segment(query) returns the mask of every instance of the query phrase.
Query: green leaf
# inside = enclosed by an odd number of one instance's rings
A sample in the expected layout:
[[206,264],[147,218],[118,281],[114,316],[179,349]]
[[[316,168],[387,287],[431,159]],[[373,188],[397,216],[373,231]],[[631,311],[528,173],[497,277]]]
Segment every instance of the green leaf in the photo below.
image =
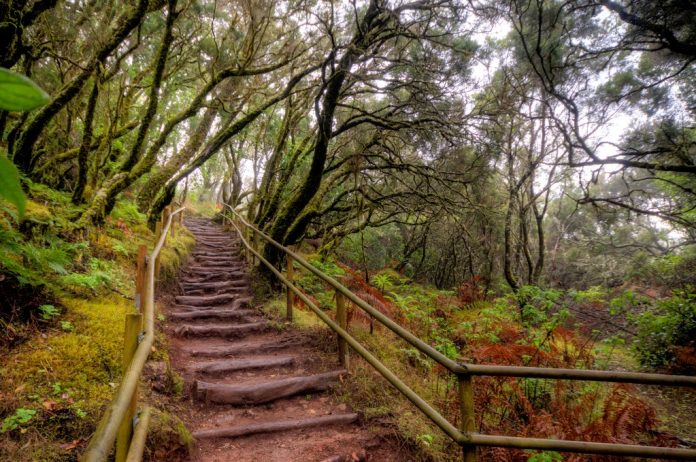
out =
[[38,107],[45,105],[50,99],[47,93],[40,88],[37,84],[25,76],[13,72],[7,69],[0,67],[0,109],[11,111],[29,111]]
[[18,210],[20,219],[23,216],[26,205],[26,197],[21,187],[18,170],[12,162],[0,151],[0,198],[4,198],[16,206]]

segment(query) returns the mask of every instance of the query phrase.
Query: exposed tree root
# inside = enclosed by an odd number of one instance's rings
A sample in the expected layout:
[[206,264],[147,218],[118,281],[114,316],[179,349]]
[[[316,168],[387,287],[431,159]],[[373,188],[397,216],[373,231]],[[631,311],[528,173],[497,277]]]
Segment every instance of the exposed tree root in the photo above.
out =
[[281,341],[276,343],[254,344],[248,344],[219,347],[213,347],[188,350],[192,357],[207,357],[211,358],[250,354],[253,353],[266,353],[303,345],[305,341],[301,339],[289,339],[291,340]]
[[350,414],[341,414],[303,419],[296,419],[280,421],[256,423],[231,427],[197,431],[193,433],[193,437],[198,439],[209,438],[230,438],[239,437],[262,433],[267,433],[285,431],[321,426],[341,424],[349,424],[355,422],[358,418],[357,414],[352,413]]
[[170,319],[190,319],[188,320],[197,319],[215,318],[219,319],[248,321],[248,318],[257,314],[257,312],[253,310],[220,309],[212,309],[210,310],[195,310],[180,312],[173,312],[168,315]]
[[330,388],[347,371],[341,370],[316,375],[295,377],[265,382],[260,382],[249,384],[229,384],[211,383],[195,380],[193,388],[193,396],[197,399],[209,403],[214,403],[240,405],[251,405],[269,402],[299,394],[304,394],[324,391]]
[[236,371],[265,368],[289,366],[295,364],[295,358],[291,356],[278,356],[273,357],[246,359],[218,361],[209,363],[198,364],[190,368],[190,372],[210,374],[218,374]]
[[236,338],[263,331],[269,329],[270,325],[266,322],[256,322],[254,323],[227,325],[183,325],[176,328],[174,333],[179,336],[194,336],[209,337],[211,336],[229,338]]

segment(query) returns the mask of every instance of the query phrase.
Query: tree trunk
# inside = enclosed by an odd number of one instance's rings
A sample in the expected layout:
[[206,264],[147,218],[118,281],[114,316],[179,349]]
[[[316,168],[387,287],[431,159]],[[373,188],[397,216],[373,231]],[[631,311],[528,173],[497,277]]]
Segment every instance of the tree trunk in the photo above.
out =
[[30,118],[27,126],[21,133],[14,146],[11,146],[14,161],[23,172],[30,173],[37,159],[33,152],[34,146],[41,134],[56,114],[66,106],[80,91],[100,61],[103,62],[127,37],[130,33],[143,19],[146,14],[149,0],[139,0],[136,8],[125,14],[118,20],[119,25],[105,44],[74,79],[67,84],[62,89],[50,103],[39,110]]
[[[279,213],[270,230],[271,237],[282,244],[294,243],[304,232],[309,222],[305,209],[314,197],[320,187],[326,161],[329,144],[332,137],[334,115],[344,83],[355,61],[364,53],[369,40],[374,33],[386,24],[385,20],[380,20],[380,10],[377,0],[371,0],[367,10],[358,27],[358,31],[343,55],[330,74],[323,94],[321,110],[317,123],[319,130],[309,171],[298,191],[289,200],[287,204]],[[272,246],[265,246],[264,255],[273,266],[280,262],[281,256],[278,250]]]
[[76,187],[73,192],[72,201],[75,205],[83,202],[83,195],[87,181],[87,174],[89,166],[87,157],[92,140],[93,121],[99,90],[98,76],[95,72],[93,87],[89,98],[85,116],[84,131],[81,145],[77,156],[78,164],[78,175]]

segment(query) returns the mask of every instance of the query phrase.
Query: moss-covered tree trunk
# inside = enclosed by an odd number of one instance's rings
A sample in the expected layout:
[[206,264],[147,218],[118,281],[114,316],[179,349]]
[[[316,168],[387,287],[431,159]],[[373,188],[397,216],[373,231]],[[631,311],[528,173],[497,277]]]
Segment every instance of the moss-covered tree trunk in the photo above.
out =
[[73,192],[72,201],[75,205],[83,202],[83,195],[87,181],[87,174],[89,166],[87,157],[92,140],[93,124],[94,115],[99,91],[98,75],[95,75],[93,86],[88,102],[85,115],[83,138],[79,149],[77,158],[78,174],[77,183]]
[[159,50],[155,59],[155,71],[153,75],[153,82],[149,93],[147,109],[139,128],[134,144],[117,173],[107,180],[96,194],[92,202],[80,218],[77,226],[85,226],[92,223],[101,221],[111,210],[115,203],[116,196],[149,169],[152,165],[136,165],[141,155],[146,136],[151,125],[158,108],[159,96],[168,55],[173,39],[173,26],[178,14],[176,10],[177,0],[169,0],[167,17],[165,30]]
[[116,28],[93,57],[82,68],[81,72],[65,85],[49,104],[40,109],[29,119],[27,124],[10,148],[15,163],[23,171],[30,174],[39,157],[34,155],[34,147],[38,139],[49,123],[73,98],[77,96],[94,71],[98,63],[102,62],[115,50],[142,21],[147,11],[149,0],[139,0],[136,7],[128,10],[120,19]]
[[[284,244],[293,243],[299,238],[306,228],[308,222],[305,218],[296,223],[297,217],[306,217],[305,209],[310,203],[320,187],[326,162],[329,145],[332,135],[335,110],[338,105],[342,88],[355,61],[362,55],[381,28],[387,24],[388,18],[380,15],[381,9],[376,0],[371,0],[364,16],[358,25],[356,33],[337,64],[332,60],[325,66],[330,70],[321,100],[321,109],[317,124],[319,129],[310,167],[300,188],[279,211],[270,229],[271,238]],[[265,246],[265,257],[274,265],[280,262],[281,256],[278,250],[271,246]]]
[[200,121],[193,134],[185,146],[156,171],[150,174],[147,183],[143,185],[137,197],[138,206],[141,212],[150,212],[159,192],[164,188],[168,180],[176,173],[179,168],[192,158],[208,134],[218,110],[214,107],[209,107],[203,114]]

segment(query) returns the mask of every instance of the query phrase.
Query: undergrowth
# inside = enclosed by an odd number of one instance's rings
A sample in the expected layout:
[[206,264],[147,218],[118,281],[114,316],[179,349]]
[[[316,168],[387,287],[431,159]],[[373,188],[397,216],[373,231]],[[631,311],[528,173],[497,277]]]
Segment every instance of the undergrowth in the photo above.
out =
[[[372,275],[370,285],[354,269],[310,254],[307,259],[324,272],[338,278],[357,295],[450,358],[463,362],[545,367],[601,368],[611,361],[614,353],[627,354],[623,339],[616,336],[601,336],[577,323],[571,309],[594,307],[607,303],[604,294],[595,289],[569,294],[527,286],[518,295],[487,300],[474,284],[456,291],[442,291],[416,283],[389,269]],[[488,434],[674,446],[676,440],[668,434],[659,431],[655,410],[629,385],[517,378],[478,377],[474,379],[477,431]],[[419,449],[424,460],[459,460],[459,448],[365,362],[354,354],[351,358],[351,379],[342,384],[338,392],[341,398],[363,414],[366,419],[394,426],[406,443]],[[349,319],[351,333],[390,369],[453,424],[459,426],[458,381],[446,370],[384,328],[375,324],[362,310],[349,303]],[[481,460],[517,461],[528,460],[615,460],[610,457],[588,456],[498,448],[479,448]],[[297,281],[310,298],[327,312],[334,310],[333,290],[308,271],[298,271]],[[295,312],[301,324],[314,325],[316,317],[300,305]],[[279,310],[284,306],[283,300],[271,303]],[[307,315],[314,321],[304,320]]]
[[[139,244],[146,244],[150,250],[155,237],[145,224],[145,217],[128,198],[119,199],[113,212],[103,225],[75,231],[72,223],[82,208],[72,204],[69,195],[27,182],[29,199],[24,217],[20,222],[11,208],[0,205],[0,298],[8,301],[0,306],[0,460],[31,461],[73,460],[85,446],[105,408],[112,398],[122,375],[121,361],[125,313],[133,312],[135,258]],[[162,279],[172,276],[193,245],[193,237],[187,232],[178,232],[175,238],[169,238],[161,257]],[[180,421],[173,417],[157,414],[151,438],[179,438],[183,447],[188,445],[178,428]]]

